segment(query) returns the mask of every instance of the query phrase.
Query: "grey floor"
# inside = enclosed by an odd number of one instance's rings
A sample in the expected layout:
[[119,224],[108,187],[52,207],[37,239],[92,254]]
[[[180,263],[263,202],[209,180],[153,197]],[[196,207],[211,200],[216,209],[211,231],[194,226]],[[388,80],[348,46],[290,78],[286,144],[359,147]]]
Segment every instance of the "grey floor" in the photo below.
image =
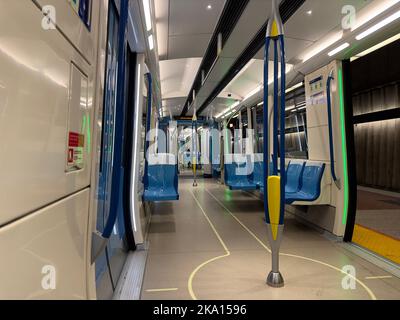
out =
[[359,187],[358,194],[358,205],[356,219],[356,223],[362,226],[389,236],[398,240],[400,240],[400,193],[388,192],[380,190],[362,187]]
[[[400,280],[371,263],[345,249],[341,244],[331,240],[313,229],[302,224],[289,215],[286,219],[281,258],[281,268],[286,284],[281,290],[267,287],[265,281],[271,262],[263,216],[263,203],[253,195],[243,192],[232,192],[212,180],[200,180],[198,188],[193,189],[191,179],[180,179],[180,201],[167,203],[159,203],[155,205],[149,232],[149,250],[141,298],[161,300],[192,299],[230,300],[244,299],[400,299]],[[344,266],[354,270],[356,281],[342,272]]]

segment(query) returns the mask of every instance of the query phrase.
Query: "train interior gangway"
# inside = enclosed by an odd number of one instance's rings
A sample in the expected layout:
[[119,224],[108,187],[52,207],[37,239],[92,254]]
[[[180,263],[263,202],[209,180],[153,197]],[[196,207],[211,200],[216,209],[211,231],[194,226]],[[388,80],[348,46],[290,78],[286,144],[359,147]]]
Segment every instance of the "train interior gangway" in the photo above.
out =
[[142,0],[18,1],[0,0],[0,162],[0,299],[157,300],[400,300],[400,0]]

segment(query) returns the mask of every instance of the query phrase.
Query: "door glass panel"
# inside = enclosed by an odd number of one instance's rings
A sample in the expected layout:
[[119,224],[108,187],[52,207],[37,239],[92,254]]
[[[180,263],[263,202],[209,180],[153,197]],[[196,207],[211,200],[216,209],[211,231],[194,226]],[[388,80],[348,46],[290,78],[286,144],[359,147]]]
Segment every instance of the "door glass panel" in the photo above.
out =
[[[118,18],[116,10],[112,2],[110,3],[107,48],[106,78],[105,85],[103,119],[102,146],[100,164],[100,171],[98,191],[98,199],[97,230],[103,231],[110,212],[110,206],[112,182],[112,175],[114,170],[121,170],[121,168],[117,168],[113,165],[115,134],[115,123],[117,95],[118,49],[119,42],[118,29]],[[125,257],[125,227],[122,207],[120,208],[116,224],[113,231],[106,250],[96,262],[96,278],[98,293],[98,297],[109,298],[118,280]]]

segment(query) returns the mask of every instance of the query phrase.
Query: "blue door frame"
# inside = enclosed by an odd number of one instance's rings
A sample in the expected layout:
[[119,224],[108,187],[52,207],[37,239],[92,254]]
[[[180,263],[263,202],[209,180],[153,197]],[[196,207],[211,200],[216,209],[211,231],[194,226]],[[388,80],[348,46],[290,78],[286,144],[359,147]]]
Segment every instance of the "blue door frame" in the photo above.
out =
[[126,67],[127,51],[126,31],[128,4],[128,0],[120,0],[121,14],[118,13],[115,3],[111,0],[109,4],[107,45],[107,56],[105,82],[102,135],[98,196],[97,228],[108,241],[106,248],[96,261],[96,275],[97,293],[99,298],[110,298],[114,291],[125,261],[128,249],[126,238],[126,216],[124,212],[124,165],[123,160],[125,111],[127,102],[126,95]]

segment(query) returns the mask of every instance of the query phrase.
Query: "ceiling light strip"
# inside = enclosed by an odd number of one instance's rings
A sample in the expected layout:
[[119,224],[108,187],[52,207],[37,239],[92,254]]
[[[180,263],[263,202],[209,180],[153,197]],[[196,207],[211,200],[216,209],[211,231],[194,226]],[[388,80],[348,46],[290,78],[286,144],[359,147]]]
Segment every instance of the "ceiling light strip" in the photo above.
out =
[[329,52],[328,55],[329,56],[331,57],[342,51],[350,46],[350,44],[346,42],[346,43],[343,44]]
[[365,38],[379,30],[395,21],[396,20],[400,18],[400,10],[383,20],[373,26],[365,31],[356,36],[356,40],[361,40]]

